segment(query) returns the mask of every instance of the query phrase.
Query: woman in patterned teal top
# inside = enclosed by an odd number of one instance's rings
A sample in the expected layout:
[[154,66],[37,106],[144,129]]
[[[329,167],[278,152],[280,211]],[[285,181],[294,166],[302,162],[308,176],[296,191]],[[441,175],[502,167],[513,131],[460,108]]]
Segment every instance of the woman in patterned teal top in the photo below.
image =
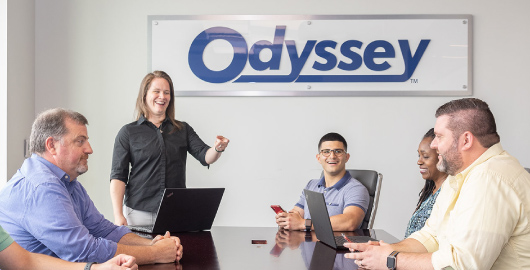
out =
[[417,207],[410,220],[406,231],[405,238],[406,238],[411,234],[421,229],[430,215],[434,204],[439,193],[441,185],[447,177],[447,174],[439,171],[436,166],[438,162],[438,156],[435,150],[430,148],[430,145],[435,136],[433,127],[424,136],[418,147],[418,160],[417,164],[419,165],[422,178],[425,179],[425,185],[421,192]]

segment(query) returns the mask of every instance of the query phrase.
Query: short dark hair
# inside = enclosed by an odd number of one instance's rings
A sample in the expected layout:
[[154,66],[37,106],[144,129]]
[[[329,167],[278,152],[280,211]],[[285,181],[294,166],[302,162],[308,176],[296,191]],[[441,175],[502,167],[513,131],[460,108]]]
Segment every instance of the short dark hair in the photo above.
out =
[[343,136],[337,133],[332,132],[323,136],[320,140],[318,145],[318,149],[320,152],[320,148],[323,142],[330,141],[339,141],[343,143],[344,145],[345,151],[347,151],[347,143]]
[[495,120],[493,115],[487,103],[477,98],[462,98],[464,99],[453,100],[443,105],[437,109],[435,116],[437,117],[445,115],[449,116],[448,129],[452,131],[456,141],[461,134],[467,131],[471,132],[476,137],[478,141],[483,147],[488,148],[497,143],[500,142],[500,137],[497,132]]
[[47,110],[39,114],[33,124],[30,136],[30,153],[43,154],[46,150],[46,141],[50,136],[56,140],[61,140],[64,135],[68,133],[65,122],[68,119],[73,120],[76,124],[83,125],[88,125],[87,119],[81,114],[77,112],[61,108],[56,108]]

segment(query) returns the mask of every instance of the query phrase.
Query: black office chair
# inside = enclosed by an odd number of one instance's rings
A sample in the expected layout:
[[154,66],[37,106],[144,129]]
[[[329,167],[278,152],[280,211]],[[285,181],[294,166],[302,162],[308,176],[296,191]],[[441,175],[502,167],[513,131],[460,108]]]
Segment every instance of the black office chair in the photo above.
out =
[[[377,210],[381,187],[383,175],[373,170],[365,170],[347,169],[351,176],[359,181],[367,188],[370,198],[369,205],[362,223],[361,225],[361,229],[372,229],[374,223]],[[322,172],[321,178],[323,174]]]

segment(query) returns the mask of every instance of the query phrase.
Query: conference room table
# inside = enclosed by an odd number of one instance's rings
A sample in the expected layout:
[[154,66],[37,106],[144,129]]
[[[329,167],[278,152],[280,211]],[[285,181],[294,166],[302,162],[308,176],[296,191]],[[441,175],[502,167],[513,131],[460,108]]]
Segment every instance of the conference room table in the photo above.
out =
[[[320,270],[335,269],[358,269],[353,260],[344,258],[344,254],[349,250],[336,250],[318,241],[314,232],[292,231],[279,230],[275,227],[231,227],[215,226],[209,231],[175,233],[174,235],[179,237],[184,248],[183,259],[178,263],[157,264],[139,266],[141,270],[150,269],[162,270],[177,269],[189,270],[198,269],[227,269],[231,270],[248,269],[268,269],[277,270],[316,269]],[[335,232],[336,236],[342,233],[346,235],[364,235],[390,243],[398,242],[399,240],[383,230],[372,229],[368,230],[359,230],[352,232]],[[151,236],[143,233],[144,238]]]

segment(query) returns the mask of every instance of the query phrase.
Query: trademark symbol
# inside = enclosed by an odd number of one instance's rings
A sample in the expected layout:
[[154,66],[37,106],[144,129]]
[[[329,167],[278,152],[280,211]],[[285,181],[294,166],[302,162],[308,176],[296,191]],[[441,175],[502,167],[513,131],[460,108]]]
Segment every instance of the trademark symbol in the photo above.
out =
[[410,82],[414,84],[418,83],[418,79],[410,79]]

